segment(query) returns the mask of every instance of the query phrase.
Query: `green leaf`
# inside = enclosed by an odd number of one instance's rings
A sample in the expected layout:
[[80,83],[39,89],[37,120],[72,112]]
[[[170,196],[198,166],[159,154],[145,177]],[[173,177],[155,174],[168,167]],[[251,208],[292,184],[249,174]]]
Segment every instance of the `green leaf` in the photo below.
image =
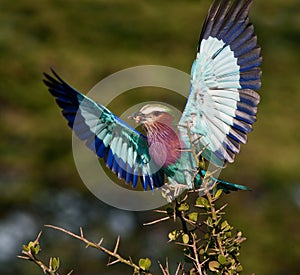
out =
[[224,265],[226,262],[226,257],[220,254],[218,257],[218,262],[222,265]]
[[36,244],[32,249],[35,255],[36,255],[40,252],[41,248],[40,250],[40,245],[38,244]]
[[188,218],[190,221],[197,222],[198,218],[198,214],[199,215],[197,212],[193,212],[189,214],[188,213]]
[[204,170],[205,168],[205,161],[201,161],[200,160],[199,165],[198,167]]
[[209,209],[210,208],[209,203],[207,199],[203,197],[198,197],[200,198],[197,198],[196,202],[196,206],[199,206],[200,207]]
[[171,231],[168,235],[169,240],[172,241],[176,240],[175,234],[172,232]]
[[188,244],[189,240],[189,238],[188,234],[183,234],[182,239],[184,244]]
[[224,223],[223,221],[221,225],[221,230],[224,231],[228,231],[232,228],[231,227],[225,219]]
[[168,234],[168,237],[170,241],[175,241],[181,233],[181,232],[177,230],[174,230]]
[[214,224],[216,226],[219,224],[222,219],[221,217],[215,221]]
[[213,222],[211,217],[208,217],[206,222],[208,226],[212,227],[213,223]]
[[183,204],[182,202],[178,208],[179,211],[188,211],[190,207],[188,203],[184,202]]
[[242,265],[238,265],[236,269],[237,272],[242,272],[243,270],[243,269]]
[[148,258],[141,258],[139,261],[139,267],[145,271],[148,271],[150,269],[151,265],[151,260]]
[[60,259],[57,257],[58,258],[54,257],[52,258],[50,258],[50,264],[53,271],[57,271],[60,265]]
[[37,255],[40,251],[41,250],[40,247],[39,243],[37,242],[30,241],[28,244],[28,246],[24,245],[23,248],[27,251],[31,251],[32,254]]
[[214,196],[215,201],[216,200],[222,195],[223,191],[222,189],[218,189]]
[[218,271],[218,269],[220,266],[219,262],[215,261],[211,261],[210,263],[209,261],[209,269],[212,271]]
[[24,245],[23,243],[22,247],[24,251],[28,252],[30,249],[28,245]]

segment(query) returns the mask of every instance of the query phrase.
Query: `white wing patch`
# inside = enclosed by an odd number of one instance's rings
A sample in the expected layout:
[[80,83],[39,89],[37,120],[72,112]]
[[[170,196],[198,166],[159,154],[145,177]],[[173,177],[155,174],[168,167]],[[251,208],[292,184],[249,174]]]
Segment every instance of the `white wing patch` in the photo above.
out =
[[[207,146],[207,150],[214,153],[221,152],[227,160],[231,160],[224,147],[224,142],[230,132],[234,121],[237,104],[240,100],[238,89],[241,89],[240,80],[240,68],[238,61],[229,45],[226,45],[223,41],[213,37],[201,40],[200,50],[193,64],[191,74],[191,89],[188,101],[180,121],[178,125],[188,126],[195,137],[201,136],[201,147]],[[179,126],[181,132],[182,138],[185,142],[188,148],[190,145],[186,130]]]
[[222,88],[237,89],[241,88],[239,81],[240,79],[240,72],[239,74],[240,67],[237,62],[237,58],[234,57],[234,52],[231,50],[229,45],[225,46],[226,45],[223,41],[212,37],[207,38],[209,39],[203,39],[201,43],[200,50],[194,63],[192,69],[191,76],[191,80],[192,86],[196,82],[204,82],[206,86],[211,88],[215,87]]

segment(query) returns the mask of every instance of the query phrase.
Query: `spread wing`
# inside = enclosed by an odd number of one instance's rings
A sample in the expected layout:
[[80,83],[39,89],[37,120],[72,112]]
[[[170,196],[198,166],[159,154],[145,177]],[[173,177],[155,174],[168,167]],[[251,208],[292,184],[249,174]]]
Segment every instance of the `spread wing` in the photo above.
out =
[[[197,144],[198,151],[205,149],[201,155],[220,167],[227,162],[233,162],[235,154],[240,152],[240,143],[246,143],[247,135],[252,129],[252,125],[256,120],[257,106],[260,100],[259,95],[254,91],[259,89],[261,85],[261,71],[260,67],[262,60],[253,25],[249,23],[248,14],[252,0],[215,0],[210,9],[204,24],[201,34],[196,57],[191,70],[191,89],[187,103],[179,124],[190,128],[191,133]],[[189,141],[185,128],[180,127],[183,139],[188,147]]]
[[152,162],[149,154],[147,138],[139,132],[120,119],[106,108],[80,93],[70,86],[64,81],[53,71],[54,77],[45,74],[44,82],[48,87],[49,91],[56,99],[57,103],[62,110],[62,114],[67,120],[69,125],[80,139],[86,142],[87,147],[91,149],[99,158],[103,158],[108,166],[120,179],[124,179],[127,183],[131,183],[134,188],[140,179],[144,189],[152,189],[164,185],[164,174],[162,170],[158,170],[154,163]]

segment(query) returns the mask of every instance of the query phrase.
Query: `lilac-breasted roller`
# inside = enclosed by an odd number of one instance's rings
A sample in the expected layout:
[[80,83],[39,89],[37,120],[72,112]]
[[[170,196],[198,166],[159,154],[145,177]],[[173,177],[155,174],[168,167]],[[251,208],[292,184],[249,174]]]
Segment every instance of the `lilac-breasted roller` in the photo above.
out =
[[[54,76],[45,74],[44,82],[48,87],[50,92],[54,97],[69,125],[77,135],[99,158],[103,158],[106,164],[118,177],[134,187],[140,181],[144,189],[152,189],[162,186],[166,181],[173,186],[185,186],[189,188],[201,185],[201,179],[205,174],[205,170],[199,168],[195,156],[203,158],[222,168],[227,163],[232,163],[236,154],[240,152],[240,143],[246,143],[247,135],[252,129],[252,124],[256,121],[257,106],[261,98],[255,91],[261,87],[261,67],[262,59],[253,26],[249,21],[248,16],[252,0],[215,0],[210,8],[202,29],[195,59],[191,71],[191,85],[187,102],[179,122],[175,122],[171,109],[163,104],[148,104],[130,117],[143,125],[146,136],[124,122],[105,107],[72,88],[52,70]],[[218,180],[218,184],[227,190],[247,189],[246,187]]]

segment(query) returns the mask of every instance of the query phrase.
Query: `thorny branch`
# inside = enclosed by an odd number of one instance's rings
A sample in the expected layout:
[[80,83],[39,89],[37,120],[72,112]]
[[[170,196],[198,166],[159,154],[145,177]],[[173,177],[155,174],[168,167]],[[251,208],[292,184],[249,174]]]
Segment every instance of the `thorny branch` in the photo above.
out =
[[136,264],[131,260],[131,258],[127,259],[123,258],[118,252],[120,241],[120,236],[118,236],[113,252],[103,246],[102,243],[104,239],[102,237],[99,242],[93,242],[84,237],[84,234],[82,229],[80,226],[80,235],[78,235],[67,230],[63,228],[51,225],[45,225],[45,227],[51,228],[62,232],[75,238],[80,240],[86,244],[86,248],[91,247],[102,251],[108,255],[116,259],[115,260],[108,262],[108,265],[112,265],[117,263],[119,262],[129,266],[133,268],[134,272],[134,274],[150,274],[146,270],[142,270],[142,268]]
[[[187,126],[188,135],[190,139],[191,148],[190,150],[195,160],[196,165],[195,177],[200,174],[202,182],[201,191],[206,191],[204,196],[199,196],[199,190],[191,190],[184,193],[164,210],[153,210],[163,216],[144,225],[155,225],[162,222],[180,220],[180,225],[173,223],[175,227],[168,235],[169,241],[175,241],[176,244],[182,246],[186,264],[180,263],[177,266],[175,275],[185,275],[189,274],[196,275],[221,274],[238,274],[243,269],[238,259],[241,243],[246,239],[242,237],[242,232],[234,233],[233,228],[223,217],[225,213],[223,211],[227,204],[220,207],[216,207],[216,202],[222,194],[222,191],[217,189],[212,176],[214,172],[208,172],[204,175],[200,173],[205,166],[203,159],[199,159],[199,155],[205,147],[197,153],[188,127]],[[127,259],[121,256],[118,252],[120,241],[120,236],[118,236],[113,252],[102,245],[103,239],[102,237],[98,243],[90,241],[84,236],[82,228],[80,228],[80,234],[73,233],[63,228],[52,225],[45,225],[45,226],[62,232],[85,243],[87,247],[92,247],[101,251],[110,256],[112,260],[109,259],[108,265],[113,265],[117,263],[122,263],[133,268],[133,275],[151,275],[150,270],[151,262],[148,258],[140,260],[138,264],[134,263],[130,257]],[[36,255],[40,252],[39,242],[41,232],[36,239],[28,244],[23,246],[22,254],[19,258],[25,259],[33,262],[40,267],[45,274],[58,275],[59,262],[59,258],[51,258],[48,266],[39,260]],[[168,258],[166,258],[165,268],[159,261],[158,265],[163,275],[171,275],[170,271]],[[190,201],[195,193],[197,195],[196,199],[192,204]],[[188,262],[192,263],[192,267],[190,267]]]

